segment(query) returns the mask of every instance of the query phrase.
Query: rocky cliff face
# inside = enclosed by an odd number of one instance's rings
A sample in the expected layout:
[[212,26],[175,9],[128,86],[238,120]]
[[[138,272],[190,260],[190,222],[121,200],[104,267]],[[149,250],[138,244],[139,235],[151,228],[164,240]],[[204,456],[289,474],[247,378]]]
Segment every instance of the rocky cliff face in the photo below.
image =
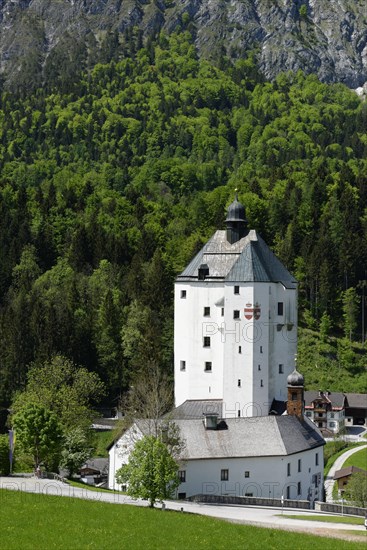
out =
[[160,29],[170,32],[178,27],[185,27],[190,19],[199,54],[214,61],[220,57],[227,56],[234,59],[243,57],[249,49],[257,51],[261,69],[267,79],[272,79],[281,71],[301,69],[308,73],[316,73],[324,82],[343,82],[353,89],[363,85],[367,80],[367,15],[366,0],[147,0],[0,0],[0,70],[8,84],[26,85],[30,78],[40,82],[47,77],[47,70],[57,70],[58,60],[72,56],[74,61],[79,59],[93,63],[97,52],[101,52],[106,46],[106,36],[112,33],[116,36],[134,26],[139,27],[146,37]]

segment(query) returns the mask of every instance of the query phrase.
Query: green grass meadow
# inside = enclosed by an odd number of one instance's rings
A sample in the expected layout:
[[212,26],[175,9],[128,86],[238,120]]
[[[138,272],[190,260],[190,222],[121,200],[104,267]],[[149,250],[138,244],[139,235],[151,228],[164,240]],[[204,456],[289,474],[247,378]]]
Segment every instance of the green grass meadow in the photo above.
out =
[[0,550],[46,550],[55,549],[60,550],[107,549],[138,550],[142,549],[177,550],[204,549],[297,550],[313,549],[317,546],[324,550],[357,549],[365,550],[365,544],[335,539],[328,539],[301,533],[291,532],[242,525],[201,516],[125,505],[103,503],[94,501],[0,490],[1,519],[0,524]]
[[[321,515],[313,515],[309,514],[305,515],[290,515],[286,514],[282,516],[292,519],[303,520],[321,522],[338,523],[342,523],[358,525],[364,525],[364,517],[346,516],[330,516],[319,514]],[[362,531],[362,536],[364,533]]]
[[342,468],[345,468],[349,466],[354,466],[362,469],[367,470],[367,448],[365,448],[355,453],[348,458],[346,460],[343,464]]

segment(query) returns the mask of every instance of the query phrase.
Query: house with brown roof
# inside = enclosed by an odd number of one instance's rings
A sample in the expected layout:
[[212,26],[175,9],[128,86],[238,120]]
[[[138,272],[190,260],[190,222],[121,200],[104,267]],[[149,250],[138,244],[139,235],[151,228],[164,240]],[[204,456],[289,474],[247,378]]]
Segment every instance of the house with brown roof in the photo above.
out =
[[367,471],[363,469],[354,466],[350,466],[336,471],[333,479],[337,481],[339,491],[344,490],[344,489],[348,482],[351,476],[356,473],[362,473],[366,475],[367,477]]

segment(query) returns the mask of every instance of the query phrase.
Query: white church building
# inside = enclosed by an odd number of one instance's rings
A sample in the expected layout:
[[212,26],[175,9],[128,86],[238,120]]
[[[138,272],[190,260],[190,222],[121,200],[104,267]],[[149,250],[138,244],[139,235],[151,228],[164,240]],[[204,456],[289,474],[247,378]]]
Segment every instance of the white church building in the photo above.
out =
[[[177,497],[182,498],[203,494],[295,499],[313,501],[322,498],[323,476],[323,450],[324,440],[315,425],[304,416],[303,377],[294,369],[297,346],[297,283],[255,230],[248,230],[244,208],[237,197],[227,211],[226,230],[218,230],[177,278],[175,288],[174,360],[175,390],[175,409],[161,423],[169,419],[175,422],[185,443],[185,449],[180,458],[180,484]],[[116,488],[115,473],[127,460],[135,439],[149,433],[149,421],[138,420],[109,447],[110,462],[109,487]]]

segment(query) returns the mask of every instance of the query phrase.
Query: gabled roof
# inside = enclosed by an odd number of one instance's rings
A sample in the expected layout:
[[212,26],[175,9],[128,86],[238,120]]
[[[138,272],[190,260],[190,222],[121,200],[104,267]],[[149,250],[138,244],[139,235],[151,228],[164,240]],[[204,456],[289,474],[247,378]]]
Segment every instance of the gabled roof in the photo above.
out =
[[280,282],[287,288],[296,288],[296,281],[255,230],[251,230],[245,237],[232,244],[228,242],[225,231],[221,230],[216,232],[184,270],[177,278],[177,282],[184,281],[198,280],[198,270],[201,264],[206,264],[209,268],[209,275],[204,280],[211,281],[219,280],[229,282]]
[[345,393],[347,400],[346,406],[353,408],[367,409],[367,394],[347,393]]
[[[178,419],[174,420],[180,431],[180,436],[185,442],[185,448],[181,457],[185,460],[225,458],[267,457],[274,456],[286,456],[322,446],[325,442],[319,431],[314,424],[306,419],[302,421],[294,416],[264,416],[266,417],[236,418],[227,418],[222,420],[220,424],[221,429],[215,430],[206,429],[202,419]],[[149,423],[145,420],[137,420],[136,425],[143,434],[149,433]]]
[[333,479],[336,480],[345,477],[347,477],[353,474],[358,473],[362,473],[366,475],[367,477],[367,470],[362,469],[354,466],[350,466],[336,471]]
[[86,461],[81,468],[81,470],[89,469],[97,472],[104,473],[108,471],[108,458],[93,458]]
[[325,402],[330,402],[333,408],[338,409],[342,409],[346,404],[346,399],[344,394],[339,392],[325,392],[320,395],[320,391],[310,390],[304,392],[305,407],[310,408],[312,404],[315,400],[321,400]]

